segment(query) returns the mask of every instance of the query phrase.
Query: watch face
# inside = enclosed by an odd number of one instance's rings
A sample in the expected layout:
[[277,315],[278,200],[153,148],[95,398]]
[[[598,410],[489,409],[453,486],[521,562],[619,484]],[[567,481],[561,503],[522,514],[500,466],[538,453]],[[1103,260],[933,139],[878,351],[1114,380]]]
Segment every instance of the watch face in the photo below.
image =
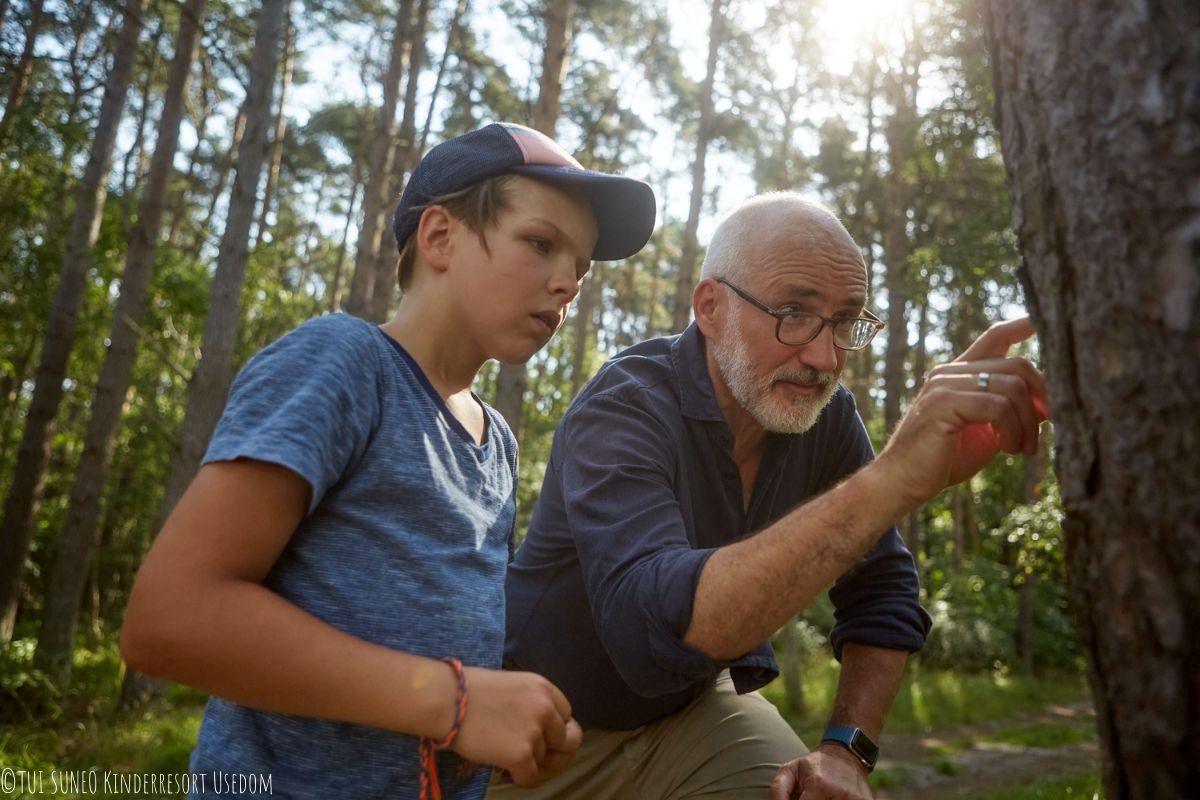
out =
[[860,730],[856,730],[852,738],[851,744],[851,748],[861,755],[861,757],[873,767],[877,759],[879,751],[877,745],[873,742]]

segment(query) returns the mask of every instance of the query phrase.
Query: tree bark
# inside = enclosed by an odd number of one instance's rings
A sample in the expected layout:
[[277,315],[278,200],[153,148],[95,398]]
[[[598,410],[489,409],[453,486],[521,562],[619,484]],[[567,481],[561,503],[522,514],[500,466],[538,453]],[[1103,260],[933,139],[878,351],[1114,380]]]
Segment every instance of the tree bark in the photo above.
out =
[[[267,131],[271,122],[273,85],[275,80],[281,29],[287,0],[264,0],[259,9],[246,98],[246,128],[238,150],[236,171],[210,295],[199,364],[189,386],[188,399],[180,434],[180,449],[173,457],[158,527],[163,524],[195,474],[212,431],[222,411],[235,372],[234,353],[240,321],[240,299],[248,257],[249,235],[256,207],[258,189],[266,156]],[[145,693],[146,679],[130,669],[123,686],[121,704],[135,704]]]
[[914,40],[908,43],[898,74],[891,76],[891,99],[894,110],[886,131],[889,166],[884,188],[886,203],[887,222],[883,226],[886,265],[884,283],[888,298],[887,339],[884,361],[884,428],[889,434],[900,421],[908,374],[905,365],[908,353],[908,260],[910,253],[908,220],[912,199],[912,189],[907,172],[914,151],[919,120],[916,104],[921,56],[913,31]]
[[423,70],[426,56],[425,36],[430,4],[429,0],[420,0],[410,34],[409,56],[402,119],[395,142],[392,167],[387,177],[387,201],[382,209],[380,244],[375,262],[376,275],[371,300],[369,318],[378,322],[386,321],[394,294],[398,287],[396,280],[397,253],[395,240],[389,224],[393,202],[399,195],[404,176],[413,168],[416,155],[416,110],[420,75]]
[[56,552],[34,661],[64,686],[70,679],[72,648],[80,603],[100,511],[100,495],[111,458],[113,442],[129,393],[136,356],[138,333],[143,318],[167,197],[168,180],[172,172],[187,89],[198,41],[205,0],[189,0],[183,8],[162,113],[157,125],[158,137],[135,227],[132,233],[107,352],[100,373],[93,400],[83,448],[70,495],[67,517]]
[[[0,148],[6,144],[18,110],[23,104],[31,73],[36,43],[44,18],[44,0],[32,0],[30,8],[30,20],[25,39],[23,50],[15,68],[3,114],[0,118]],[[139,27],[141,21],[139,13]]]
[[1190,0],[1163,0],[1150,4],[1070,1],[994,0],[987,5],[988,38],[993,60],[998,124],[1024,264],[1020,273],[1037,327],[1050,389],[1071,593],[1088,659],[1103,752],[1105,795],[1110,798],[1193,798],[1200,781],[1200,547],[1200,308],[1200,183],[1200,7]]
[[63,384],[91,259],[91,249],[97,240],[107,192],[107,182],[117,130],[131,81],[142,17],[142,0],[128,0],[124,12],[124,21],[105,89],[95,135],[79,189],[54,301],[48,322],[31,401],[0,529],[0,643],[8,642],[12,635],[38,495],[45,471],[50,429],[63,395]]
[[[547,38],[543,53],[542,69],[539,81],[539,95],[534,110],[533,127],[550,138],[554,138],[561,107],[562,79],[568,63],[573,29],[574,5],[573,0],[547,0],[544,16]],[[524,404],[528,382],[525,364],[502,364],[497,373],[495,395],[493,401],[495,408],[508,422],[518,442],[520,442],[524,419]]]
[[383,101],[372,137],[363,202],[363,219],[356,248],[355,269],[350,286],[350,294],[346,304],[346,312],[363,317],[370,317],[376,278],[376,261],[383,237],[384,211],[389,201],[389,177],[393,167],[393,140],[396,128],[396,111],[399,100],[401,76],[409,59],[412,20],[413,0],[400,0],[395,21],[395,31],[383,84]]
[[268,218],[275,196],[282,163],[284,144],[287,131],[286,107],[292,83],[295,57],[296,28],[292,20],[291,6],[289,2],[285,11],[284,32],[285,40],[281,82],[276,114],[269,146],[269,160],[263,197],[261,202],[254,250],[262,245],[268,226]]
[[707,153],[713,134],[714,105],[713,96],[715,77],[725,29],[724,0],[713,0],[711,6],[709,42],[705,76],[700,87],[700,109],[695,151],[692,166],[692,181],[688,217],[686,222],[675,292],[672,327],[675,333],[683,331],[689,323],[692,310],[692,300],[699,249],[697,234],[704,193],[705,171]]

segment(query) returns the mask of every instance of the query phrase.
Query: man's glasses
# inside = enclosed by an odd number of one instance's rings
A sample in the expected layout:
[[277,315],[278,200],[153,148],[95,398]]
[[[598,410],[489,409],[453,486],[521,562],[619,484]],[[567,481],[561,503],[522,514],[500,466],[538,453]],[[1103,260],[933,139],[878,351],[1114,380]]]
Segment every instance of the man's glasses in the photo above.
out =
[[816,338],[827,323],[832,327],[834,345],[839,349],[853,351],[865,348],[885,325],[882,321],[865,309],[862,313],[867,316],[828,318],[808,311],[777,310],[771,308],[744,290],[723,278],[717,276],[716,281],[729,287],[741,298],[776,319],[776,338],[784,345],[797,346],[807,344]]

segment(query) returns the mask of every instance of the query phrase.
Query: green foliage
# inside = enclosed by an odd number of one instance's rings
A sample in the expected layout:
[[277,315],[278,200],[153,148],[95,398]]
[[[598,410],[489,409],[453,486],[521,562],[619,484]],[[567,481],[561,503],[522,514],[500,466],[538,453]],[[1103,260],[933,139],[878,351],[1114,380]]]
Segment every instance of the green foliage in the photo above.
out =
[[1098,770],[1077,775],[1062,777],[1040,778],[1020,786],[974,795],[975,800],[1099,800],[1102,796],[1102,785]]

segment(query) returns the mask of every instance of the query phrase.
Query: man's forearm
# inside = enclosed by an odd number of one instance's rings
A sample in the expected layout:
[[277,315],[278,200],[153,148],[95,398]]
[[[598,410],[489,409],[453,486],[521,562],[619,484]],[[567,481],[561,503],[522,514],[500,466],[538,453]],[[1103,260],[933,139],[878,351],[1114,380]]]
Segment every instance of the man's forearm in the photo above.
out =
[[871,738],[878,741],[888,712],[898,689],[908,657],[905,651],[873,647],[848,641],[843,647],[841,673],[830,720],[832,724],[848,725],[860,728]]
[[705,563],[697,587],[692,616],[684,641],[717,661],[728,661],[739,657],[768,638],[864,556],[877,542],[881,533],[909,509],[894,498],[875,465],[871,463],[828,492],[804,504],[754,536],[720,549]]

